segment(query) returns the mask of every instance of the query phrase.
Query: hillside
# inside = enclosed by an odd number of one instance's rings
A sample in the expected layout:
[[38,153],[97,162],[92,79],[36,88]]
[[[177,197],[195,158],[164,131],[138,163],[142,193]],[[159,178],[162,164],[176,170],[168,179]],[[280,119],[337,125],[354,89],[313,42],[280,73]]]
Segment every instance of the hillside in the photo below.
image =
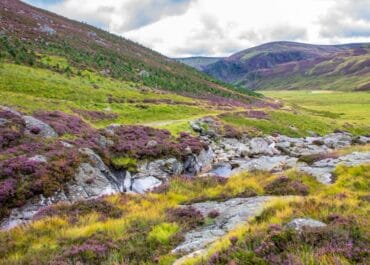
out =
[[175,60],[182,63],[197,69],[198,70],[202,70],[207,66],[211,64],[213,64],[222,59],[224,58],[220,57],[189,57],[187,58],[176,58]]
[[[369,92],[299,91],[272,92],[261,94],[225,84],[191,68],[130,41],[95,28],[13,0],[0,0],[0,265],[212,265],[259,264],[263,265],[310,264],[330,265],[349,264],[368,264],[369,251],[370,107]],[[310,50],[305,57],[332,51]],[[209,62],[208,58],[198,58],[192,62],[198,65]]]
[[253,89],[272,90],[270,89],[283,90],[297,89],[326,90],[359,91],[368,91],[370,87],[370,44],[325,45],[312,45],[299,43],[285,42],[269,43],[242,51],[214,63],[201,67],[204,72],[218,79],[235,85]]
[[204,95],[208,93],[232,97],[234,92],[231,88],[226,88],[210,78],[182,64],[174,62],[166,57],[121,37],[116,36],[88,25],[69,20],[46,11],[35,8],[17,0],[5,0],[0,2],[0,28],[1,36],[0,40],[1,56],[16,62],[29,65],[44,65],[40,59],[40,55],[51,55],[63,57],[68,61],[69,67],[60,65],[58,70],[68,72],[74,67],[80,70],[92,70],[113,78],[127,81],[140,82],[145,85],[171,91],[196,95]]

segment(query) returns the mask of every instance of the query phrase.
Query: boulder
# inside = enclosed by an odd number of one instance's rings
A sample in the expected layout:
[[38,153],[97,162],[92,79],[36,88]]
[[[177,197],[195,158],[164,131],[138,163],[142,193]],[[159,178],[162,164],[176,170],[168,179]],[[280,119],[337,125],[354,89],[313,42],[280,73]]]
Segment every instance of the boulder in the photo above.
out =
[[151,176],[160,179],[166,179],[171,176],[176,175],[180,175],[183,171],[184,168],[181,162],[174,158],[171,158],[167,159],[162,159],[151,161],[147,161],[142,163],[138,165],[138,172],[135,176],[135,178],[143,178]]
[[240,167],[232,171],[235,173],[242,171],[266,171],[270,172],[274,171],[275,172],[294,167],[297,164],[298,160],[297,158],[293,158],[288,156],[276,156],[272,157],[268,156],[261,156],[261,157],[248,160],[243,163],[240,163]]
[[314,228],[323,227],[327,226],[326,224],[320,221],[315,220],[310,218],[298,218],[294,219],[288,223],[286,225],[287,228],[293,229],[299,231],[303,230],[305,228],[303,227],[307,227]]
[[37,128],[41,131],[37,134],[40,135],[43,137],[48,138],[58,137],[58,135],[51,126],[31,116],[23,116],[23,118],[26,124],[26,128],[29,132],[30,131],[35,128]]
[[132,189],[133,192],[141,194],[145,194],[144,193],[149,191],[156,187],[160,186],[162,183],[163,182],[158,179],[154,177],[150,176],[149,177],[136,179],[133,180]]
[[275,147],[275,143],[273,142],[271,143],[266,140],[267,139],[261,138],[253,138],[249,143],[249,154],[250,156],[263,155],[270,155],[270,156],[278,154],[279,152]]
[[184,242],[174,249],[172,253],[188,253],[202,249],[219,238],[225,235],[226,233],[247,221],[249,219],[259,214],[263,209],[264,204],[272,199],[274,197],[256,197],[252,198],[237,198],[222,202],[205,202],[192,204],[191,206],[201,212],[203,216],[207,216],[212,211],[216,211],[220,214],[215,218],[214,218],[212,223],[189,232],[185,236]]

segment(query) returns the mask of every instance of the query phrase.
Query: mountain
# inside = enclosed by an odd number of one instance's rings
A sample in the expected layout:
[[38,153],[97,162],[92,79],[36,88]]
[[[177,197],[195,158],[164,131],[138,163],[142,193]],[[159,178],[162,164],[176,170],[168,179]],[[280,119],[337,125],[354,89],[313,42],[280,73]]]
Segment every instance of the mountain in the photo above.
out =
[[202,70],[207,66],[211,64],[215,63],[220,60],[224,58],[220,57],[189,57],[187,58],[176,58],[175,60],[182,63],[197,69],[198,70]]
[[211,94],[225,96],[232,96],[236,93],[231,86],[224,85],[194,70],[172,60],[160,54],[131,41],[85,24],[70,20],[52,13],[31,6],[17,0],[2,0],[0,4],[0,40],[1,56],[21,64],[32,65],[39,64],[38,59],[42,53],[66,58],[71,66],[81,69],[90,69],[116,79],[135,82],[140,82],[148,86],[166,90],[197,95]]
[[302,89],[319,89],[353,91],[366,91],[370,90],[370,44],[321,45],[317,45],[289,42],[273,42],[242,51],[217,61],[214,63],[200,66],[204,72],[222,81],[239,86],[252,89],[275,89],[279,90]]

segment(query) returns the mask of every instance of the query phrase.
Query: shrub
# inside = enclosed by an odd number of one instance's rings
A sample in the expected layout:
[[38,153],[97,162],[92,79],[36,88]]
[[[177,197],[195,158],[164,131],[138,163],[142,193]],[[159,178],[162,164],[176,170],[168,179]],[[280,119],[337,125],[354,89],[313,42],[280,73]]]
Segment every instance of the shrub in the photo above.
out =
[[188,154],[186,149],[190,148],[193,153],[199,154],[202,149],[207,147],[205,144],[201,142],[199,138],[193,137],[185,133],[181,133],[179,137],[175,139],[172,137],[169,131],[156,129],[144,126],[119,126],[112,129],[115,135],[106,134],[106,137],[110,138],[114,143],[111,148],[112,153],[119,157],[124,155],[138,159],[147,158],[154,158],[171,155],[181,158],[185,158]]
[[149,240],[156,241],[162,244],[167,245],[169,244],[171,237],[173,237],[180,229],[178,225],[173,223],[161,223],[153,228],[151,232],[149,233],[148,238]]
[[20,143],[21,139],[24,135],[25,130],[26,126],[24,120],[20,117],[9,111],[4,111],[0,110],[0,150],[7,148],[13,147]]
[[186,229],[194,229],[199,226],[204,224],[205,220],[203,216],[200,211],[191,206],[187,206],[185,207],[181,207],[167,210],[166,214],[168,222],[175,222],[179,224]]
[[122,212],[119,208],[112,204],[102,199],[92,199],[94,200],[81,201],[71,204],[64,204],[54,205],[41,209],[34,217],[35,220],[37,220],[45,217],[60,216],[68,217],[72,221],[78,220],[78,216],[84,216],[90,214],[94,212],[100,214],[101,219],[114,218],[114,219],[122,217]]
[[265,186],[264,189],[265,193],[269,195],[308,195],[309,191],[309,187],[304,184],[300,181],[296,180],[293,180],[285,176],[281,176],[274,180],[270,183]]
[[209,212],[207,216],[210,218],[214,219],[218,217],[220,214],[218,210],[213,210]]

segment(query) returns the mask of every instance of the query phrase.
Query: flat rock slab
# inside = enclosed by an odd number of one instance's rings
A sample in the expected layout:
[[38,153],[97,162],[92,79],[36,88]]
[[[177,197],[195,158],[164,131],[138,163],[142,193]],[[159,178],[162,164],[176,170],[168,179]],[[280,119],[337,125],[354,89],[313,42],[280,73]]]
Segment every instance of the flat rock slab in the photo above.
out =
[[212,211],[218,211],[219,215],[214,219],[212,224],[201,227],[186,234],[184,242],[173,250],[174,253],[188,253],[202,249],[226,234],[231,230],[244,223],[249,219],[258,215],[263,210],[265,203],[270,201],[275,197],[263,196],[258,197],[246,198],[237,198],[222,202],[212,202],[212,201],[200,203],[192,204],[192,206],[201,212],[205,217]]
[[333,179],[332,178],[332,174],[335,169],[338,165],[353,166],[370,163],[370,152],[355,152],[335,159],[331,158],[326,159],[318,161],[314,163],[310,166],[303,166],[298,169],[303,172],[304,172],[313,176],[320,182],[324,184],[328,184],[332,183]]

